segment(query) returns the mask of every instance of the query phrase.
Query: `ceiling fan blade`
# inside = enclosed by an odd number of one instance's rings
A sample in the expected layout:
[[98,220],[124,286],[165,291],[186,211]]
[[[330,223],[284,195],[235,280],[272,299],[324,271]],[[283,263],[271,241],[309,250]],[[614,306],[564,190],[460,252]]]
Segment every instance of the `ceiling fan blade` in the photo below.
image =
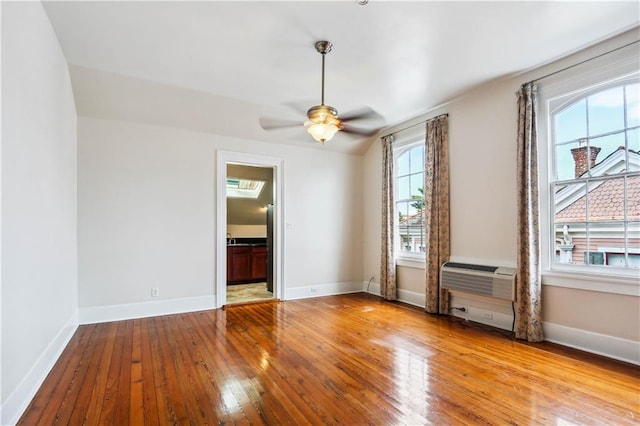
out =
[[302,127],[304,125],[299,121],[278,119],[265,117],[261,117],[259,121],[261,127],[265,130],[273,130],[278,129],[298,127],[298,126]]
[[350,111],[346,113],[340,115],[339,117],[341,121],[351,121],[363,119],[372,119],[381,120],[384,118],[374,110],[368,107],[363,107],[356,110]]
[[341,131],[341,133],[351,134],[354,135],[365,136],[369,137],[374,135],[380,130],[378,129],[366,129],[356,128],[345,125]]
[[301,115],[306,117],[308,110],[310,106],[314,105],[314,101],[306,100],[304,101],[289,101],[282,104],[287,107],[291,110]]

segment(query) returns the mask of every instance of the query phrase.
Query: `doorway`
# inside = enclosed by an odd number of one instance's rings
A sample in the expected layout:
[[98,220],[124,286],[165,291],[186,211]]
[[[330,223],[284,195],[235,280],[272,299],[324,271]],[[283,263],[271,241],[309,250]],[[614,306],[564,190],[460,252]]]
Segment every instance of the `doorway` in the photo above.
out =
[[284,287],[282,277],[282,203],[283,183],[281,178],[283,169],[283,159],[224,151],[218,151],[217,155],[216,258],[216,307],[222,307],[228,304],[241,303],[245,301],[271,299],[284,300]]
[[227,246],[227,291],[226,304],[233,304],[269,300],[274,299],[273,290],[273,267],[273,178],[274,172],[273,167],[259,167],[227,163],[227,230],[226,234]]

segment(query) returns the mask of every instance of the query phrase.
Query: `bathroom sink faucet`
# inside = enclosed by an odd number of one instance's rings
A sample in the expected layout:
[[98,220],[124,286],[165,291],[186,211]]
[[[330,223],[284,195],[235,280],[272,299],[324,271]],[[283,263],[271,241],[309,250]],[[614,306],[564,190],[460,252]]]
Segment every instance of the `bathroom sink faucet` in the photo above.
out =
[[231,233],[227,233],[226,235],[227,241],[228,239],[227,244],[230,245],[235,245],[236,241],[235,238],[233,238]]

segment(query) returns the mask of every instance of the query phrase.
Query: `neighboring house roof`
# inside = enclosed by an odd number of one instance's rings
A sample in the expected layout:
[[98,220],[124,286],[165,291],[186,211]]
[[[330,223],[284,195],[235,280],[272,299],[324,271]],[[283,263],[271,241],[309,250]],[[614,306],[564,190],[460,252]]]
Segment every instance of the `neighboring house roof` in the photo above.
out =
[[[624,220],[624,210],[623,199],[624,183],[622,179],[607,180],[589,192],[589,221],[593,221]],[[640,177],[632,177],[628,179],[628,185],[627,189],[628,199],[627,220],[632,220],[636,221],[640,220]],[[574,202],[556,214],[556,220],[562,222],[585,222],[586,200],[586,196],[582,196]]]
[[[590,183],[588,202],[589,202],[589,214],[588,221],[593,222],[599,221],[624,220],[624,182],[621,178]],[[573,184],[564,187],[557,191],[556,198],[556,222],[585,222],[586,198],[583,184]],[[625,149],[621,147],[602,160],[591,169],[591,176],[595,177],[618,173],[625,170]],[[640,221],[640,177],[629,177],[627,181],[627,220]],[[629,164],[640,167],[640,153],[629,149]]]
[[424,228],[424,215],[420,212],[417,213],[412,215],[405,216],[402,220],[399,221],[399,227],[420,228]]

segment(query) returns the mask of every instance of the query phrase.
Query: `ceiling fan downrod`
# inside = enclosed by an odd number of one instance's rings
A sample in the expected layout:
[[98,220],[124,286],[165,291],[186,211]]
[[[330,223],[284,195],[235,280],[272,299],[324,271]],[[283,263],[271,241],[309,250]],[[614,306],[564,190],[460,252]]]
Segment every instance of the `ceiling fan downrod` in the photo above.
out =
[[307,116],[309,120],[305,123],[308,133],[317,141],[323,143],[331,139],[335,133],[343,129],[343,125],[338,118],[338,113],[336,109],[324,103],[325,69],[325,55],[331,51],[332,45],[329,41],[318,41],[314,44],[316,49],[322,56],[322,73],[321,96],[321,104],[311,107],[307,112]]
[[322,71],[321,94],[321,105],[324,105],[324,98],[325,76],[325,55],[331,51],[332,47],[332,43],[328,41],[318,41],[314,44],[316,49],[322,56]]

